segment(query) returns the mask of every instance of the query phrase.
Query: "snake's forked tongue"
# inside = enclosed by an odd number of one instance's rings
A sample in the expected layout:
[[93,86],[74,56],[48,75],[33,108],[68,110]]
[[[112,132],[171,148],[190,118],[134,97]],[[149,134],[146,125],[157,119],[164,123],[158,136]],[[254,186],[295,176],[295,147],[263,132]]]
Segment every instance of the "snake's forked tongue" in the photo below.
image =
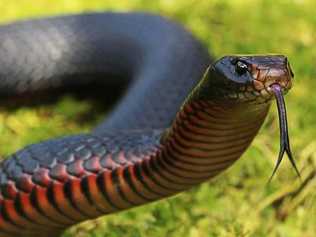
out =
[[277,104],[279,118],[280,136],[280,149],[278,159],[275,167],[271,176],[269,180],[269,182],[271,181],[279,166],[283,158],[285,152],[286,152],[290,161],[298,176],[300,178],[300,174],[297,167],[294,159],[291,152],[289,140],[288,129],[287,118],[286,109],[281,86],[277,84],[272,84],[271,88],[275,96]]

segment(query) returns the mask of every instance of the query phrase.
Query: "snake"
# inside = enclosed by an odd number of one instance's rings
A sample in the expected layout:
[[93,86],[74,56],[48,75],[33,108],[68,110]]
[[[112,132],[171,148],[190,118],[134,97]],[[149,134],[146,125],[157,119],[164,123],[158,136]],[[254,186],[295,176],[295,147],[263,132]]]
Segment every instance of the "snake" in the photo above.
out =
[[88,84],[101,90],[105,100],[111,91],[120,90],[122,94],[105,120],[90,132],[54,138],[27,146],[6,157],[0,164],[0,236],[6,237],[19,236],[60,236],[66,228],[82,221],[117,212],[172,196],[208,180],[224,171],[240,158],[250,145],[267,116],[272,101],[276,98],[278,107],[280,128],[280,153],[274,173],[281,161],[285,152],[298,173],[290,148],[284,96],[292,86],[293,73],[286,56],[275,54],[245,55],[228,55],[214,60],[204,45],[188,30],[180,24],[163,16],[141,12],[92,12],[25,20],[0,25],[0,98],[26,97],[38,92],[53,93],[62,88],[79,86],[86,89]]

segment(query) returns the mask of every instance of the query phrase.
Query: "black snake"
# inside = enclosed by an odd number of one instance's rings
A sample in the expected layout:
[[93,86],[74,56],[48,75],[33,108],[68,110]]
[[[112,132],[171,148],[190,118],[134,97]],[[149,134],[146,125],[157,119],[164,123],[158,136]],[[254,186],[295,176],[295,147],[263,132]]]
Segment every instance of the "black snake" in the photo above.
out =
[[2,96],[14,96],[69,86],[92,84],[103,89],[105,98],[111,90],[125,86],[124,94],[107,120],[90,133],[53,139],[28,146],[5,159],[0,165],[0,236],[58,236],[66,227],[81,221],[143,204],[181,192],[218,174],[234,163],[245,151],[257,133],[265,118],[274,94],[278,99],[281,129],[281,143],[280,162],[285,150],[293,162],[288,139],[286,117],[282,94],[290,90],[293,75],[286,57],[281,55],[226,56],[216,61],[212,60],[207,51],[191,34],[178,24],[159,16],[141,13],[92,13],[18,22],[0,27],[0,92]]

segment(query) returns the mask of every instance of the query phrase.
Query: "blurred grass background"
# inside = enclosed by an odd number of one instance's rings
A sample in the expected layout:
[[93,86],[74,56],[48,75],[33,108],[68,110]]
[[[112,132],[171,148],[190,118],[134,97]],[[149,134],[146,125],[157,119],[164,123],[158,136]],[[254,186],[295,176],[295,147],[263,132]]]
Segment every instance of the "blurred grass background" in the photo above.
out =
[[[217,236],[261,236],[294,237],[298,236],[311,237],[316,236],[316,130],[315,126],[316,116],[316,17],[315,13],[316,2],[312,0],[163,0],[156,1],[141,0],[28,0],[0,0],[0,22],[4,23],[33,17],[89,11],[117,10],[121,11],[138,10],[153,12],[167,16],[183,24],[195,34],[209,49],[216,58],[226,54],[275,53],[288,55],[295,74],[294,89],[286,96],[292,147],[304,180],[300,183],[287,160],[283,163],[272,183],[267,185],[278,154],[279,140],[277,113],[274,105],[263,128],[246,154],[231,168],[216,178],[198,187],[172,198],[76,226],[67,231],[64,236],[84,236],[135,237],[188,236],[192,237]],[[77,120],[84,112],[93,110],[94,103],[79,101],[69,95],[65,95],[53,105],[38,106],[34,108],[20,107],[16,109],[0,108],[0,155],[7,155],[28,144],[59,135],[88,130],[97,122]],[[102,116],[97,114],[98,120]]]

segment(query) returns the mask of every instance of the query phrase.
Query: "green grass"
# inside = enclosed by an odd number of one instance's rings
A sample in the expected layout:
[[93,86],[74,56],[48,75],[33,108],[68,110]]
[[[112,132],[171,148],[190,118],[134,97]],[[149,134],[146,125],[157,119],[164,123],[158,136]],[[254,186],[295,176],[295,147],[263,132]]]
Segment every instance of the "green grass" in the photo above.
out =
[[[142,10],[154,12],[168,16],[184,24],[188,28],[209,47],[210,52],[217,57],[227,54],[270,53],[287,54],[295,72],[295,86],[286,98],[288,109],[290,133],[293,151],[299,167],[302,171],[303,181],[299,182],[287,160],[283,163],[272,183],[266,185],[277,157],[279,142],[276,110],[274,105],[264,126],[251,147],[235,165],[216,178],[175,197],[131,210],[101,218],[97,221],[85,223],[69,230],[64,236],[77,236],[142,237],[181,236],[185,237],[224,236],[256,236],[294,237],[298,236],[311,237],[316,233],[316,134],[315,124],[316,110],[316,66],[316,19],[315,15],[316,3],[312,0],[264,0],[162,0],[158,1],[140,0],[55,0],[2,0],[0,4],[1,22],[7,22],[36,16],[96,10]],[[84,122],[76,119],[95,106],[88,102],[84,103],[66,95],[53,105],[30,108],[21,107],[16,109],[0,108],[0,153],[6,155],[28,144],[59,135],[86,131],[96,123],[91,121]]]

